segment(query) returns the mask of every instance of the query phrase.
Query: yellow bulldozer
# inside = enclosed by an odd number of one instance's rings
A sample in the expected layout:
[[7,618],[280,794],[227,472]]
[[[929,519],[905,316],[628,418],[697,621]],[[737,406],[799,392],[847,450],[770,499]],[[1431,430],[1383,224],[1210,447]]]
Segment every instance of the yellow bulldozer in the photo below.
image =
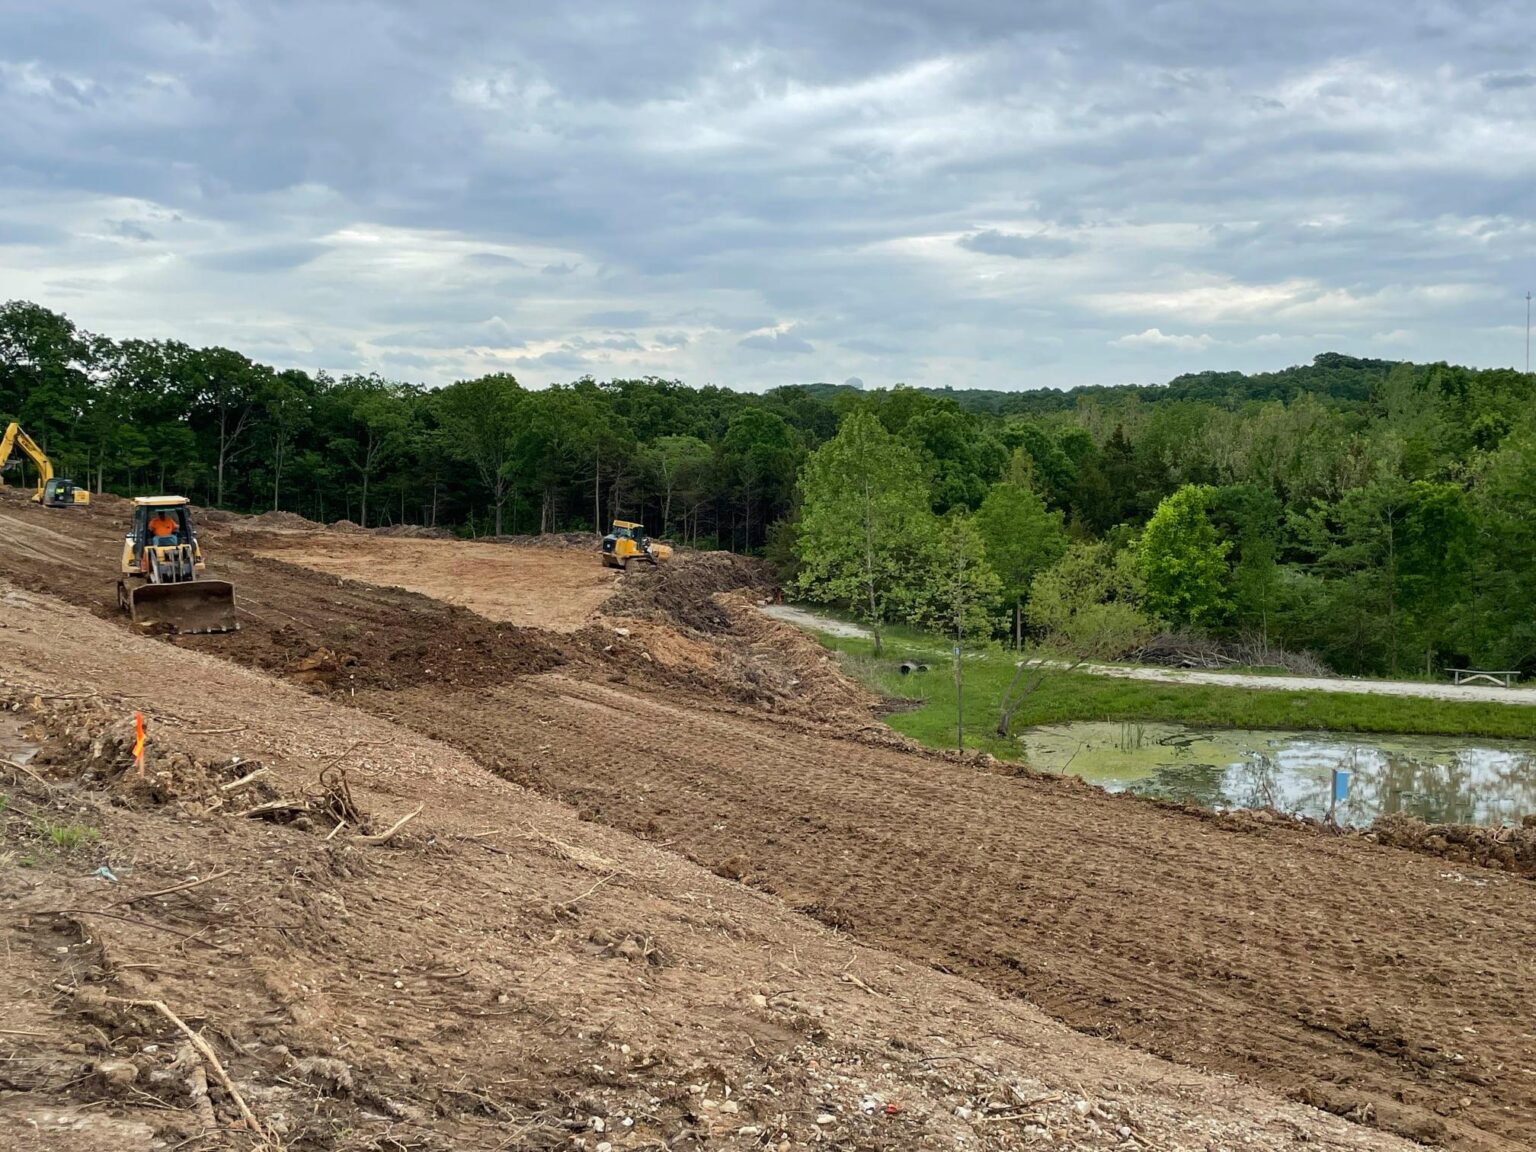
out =
[[51,461],[36,442],[21,429],[18,423],[12,422],[7,427],[0,441],[0,472],[13,465],[12,455],[17,448],[32,462],[38,473],[37,489],[31,499],[45,507],[64,508],[90,504],[89,488],[77,487],[72,480],[55,477]]
[[669,559],[673,552],[669,545],[651,541],[645,534],[644,526],[637,522],[614,520],[611,532],[602,539],[601,560],[604,566],[622,569],[627,569],[631,560],[656,565],[658,561]]
[[142,628],[180,633],[212,633],[238,630],[234,590],[231,582],[204,577],[205,562],[192,519],[189,499],[182,496],[163,495],[135,498],[133,522],[123,544],[118,591],[119,606]]

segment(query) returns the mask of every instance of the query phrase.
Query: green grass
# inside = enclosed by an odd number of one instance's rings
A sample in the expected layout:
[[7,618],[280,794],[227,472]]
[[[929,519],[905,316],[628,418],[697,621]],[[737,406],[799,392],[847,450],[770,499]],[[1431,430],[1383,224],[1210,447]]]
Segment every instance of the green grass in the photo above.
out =
[[38,832],[56,849],[62,852],[69,853],[94,843],[99,839],[100,834],[98,830],[90,826],[76,823],[60,823],[42,817],[38,822]]
[[[1536,708],[1490,703],[1452,701],[1316,691],[1292,691],[1134,681],[1078,672],[1048,671],[1042,683],[1014,717],[1013,730],[1077,720],[1175,723],[1204,728],[1284,729],[1536,739]],[[876,661],[871,641],[820,635],[822,644],[840,653],[844,669],[872,689],[912,705],[886,717],[892,728],[932,747],[955,747],[956,703],[950,657],[943,639],[895,628],[886,634],[885,654]],[[1015,672],[1015,653],[994,648],[965,657],[965,746],[1013,759],[1018,757],[1018,744],[995,735],[999,702]],[[896,665],[907,659],[923,660],[932,666],[927,674],[899,675]]]

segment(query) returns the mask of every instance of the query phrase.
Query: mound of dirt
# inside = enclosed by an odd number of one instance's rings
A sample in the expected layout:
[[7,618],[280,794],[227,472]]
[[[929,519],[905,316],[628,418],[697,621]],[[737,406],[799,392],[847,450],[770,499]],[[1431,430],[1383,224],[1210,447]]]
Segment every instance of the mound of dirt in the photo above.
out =
[[332,522],[329,526],[330,530],[341,533],[360,533],[366,531],[362,526],[348,519],[343,519]]
[[656,566],[631,567],[614,596],[603,606],[606,615],[662,621],[685,630],[714,636],[733,630],[732,615],[715,598],[719,592],[745,592],[769,599],[778,591],[770,566],[760,560],[727,552],[693,552],[677,554]]
[[480,541],[525,547],[590,550],[596,548],[599,538],[596,533],[548,533],[533,535],[507,535],[479,537]]
[[323,525],[292,512],[277,510],[270,510],[244,519],[244,523],[254,527],[295,530],[317,531],[323,528]]
[[849,728],[869,722],[875,701],[867,691],[845,676],[829,654],[799,630],[764,617],[753,604],[778,593],[770,568],[762,561],[725,552],[681,553],[655,567],[630,568],[602,609],[605,617],[577,635],[610,669],[609,679],[651,688],[664,686],[777,714],[796,715]]
[[453,533],[446,529],[421,525],[401,524],[371,530],[376,535],[396,538],[449,540],[456,539]]
[[1522,826],[1497,828],[1462,824],[1429,824],[1404,814],[1394,814],[1377,819],[1364,834],[1366,838],[1389,846],[1409,849],[1460,863],[1472,864],[1528,876],[1536,876],[1536,815],[1526,816]]

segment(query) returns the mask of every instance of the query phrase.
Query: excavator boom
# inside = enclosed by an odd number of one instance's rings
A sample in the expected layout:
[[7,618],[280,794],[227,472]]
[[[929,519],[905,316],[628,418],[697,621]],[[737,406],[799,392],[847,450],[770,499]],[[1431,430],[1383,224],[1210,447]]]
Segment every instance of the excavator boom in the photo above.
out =
[[38,488],[39,492],[54,473],[51,462],[35,441],[22,430],[18,423],[12,422],[8,426],[0,443],[0,470],[8,465],[13,451],[17,446],[30,459],[39,472]]

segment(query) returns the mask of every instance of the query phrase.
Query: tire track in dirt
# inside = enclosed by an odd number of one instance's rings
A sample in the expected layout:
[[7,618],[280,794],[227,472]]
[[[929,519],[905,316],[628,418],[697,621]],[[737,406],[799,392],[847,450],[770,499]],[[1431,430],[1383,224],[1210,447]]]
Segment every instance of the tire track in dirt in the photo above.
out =
[[1160,1055],[1249,1077],[1305,1102],[1418,1139],[1471,1149],[1520,1149],[1536,1126],[1536,910],[1530,882],[1491,872],[1465,878],[1438,862],[1374,846],[1276,827],[1247,831],[1060,781],[995,776],[932,758],[824,737],[778,724],[554,675],[496,689],[494,702],[418,691],[395,695],[404,716],[432,715],[443,736],[512,776],[575,804],[591,817],[663,842],[880,947],[1028,1000],[1085,1032],[1119,1039]]

